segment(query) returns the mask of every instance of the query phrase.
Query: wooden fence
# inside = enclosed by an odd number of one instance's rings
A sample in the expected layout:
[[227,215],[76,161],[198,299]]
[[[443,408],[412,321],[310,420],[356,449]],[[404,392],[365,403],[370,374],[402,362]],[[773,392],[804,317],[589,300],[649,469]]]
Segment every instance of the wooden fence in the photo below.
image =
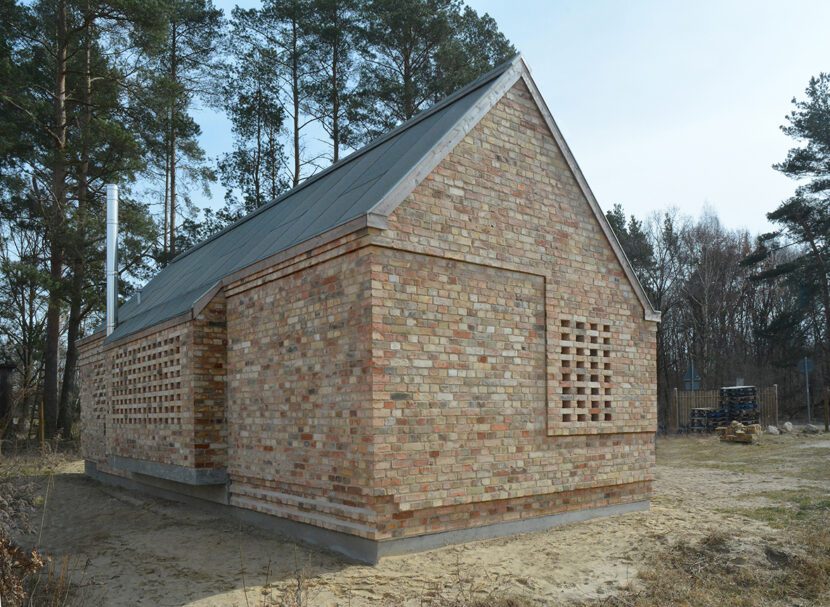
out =
[[[667,432],[672,433],[688,431],[690,420],[690,411],[694,408],[706,408],[717,409],[720,405],[720,394],[718,390],[680,391],[675,388],[669,407],[667,423]],[[777,384],[758,389],[759,418],[760,424],[764,427],[771,425],[778,425],[778,393]]]

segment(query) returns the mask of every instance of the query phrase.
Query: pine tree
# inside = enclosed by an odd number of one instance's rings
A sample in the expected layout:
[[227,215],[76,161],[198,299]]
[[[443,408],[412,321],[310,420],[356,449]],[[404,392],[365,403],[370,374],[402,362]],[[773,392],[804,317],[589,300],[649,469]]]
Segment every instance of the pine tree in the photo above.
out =
[[332,148],[331,159],[333,163],[339,161],[341,148],[351,143],[351,127],[348,110],[352,103],[355,83],[351,75],[357,65],[357,11],[359,4],[356,0],[312,0],[311,5],[311,16],[309,28],[311,51],[312,73],[306,88],[308,112],[317,119],[330,138]]
[[[225,154],[218,163],[221,180],[226,189],[226,206],[215,216],[219,224],[228,223],[278,197],[288,187],[285,172],[286,159],[281,138],[285,120],[285,113],[281,97],[282,83],[277,55],[278,49],[270,45],[261,43],[260,37],[249,29],[248,24],[258,17],[257,13],[236,8],[233,13],[231,33],[229,37],[229,62],[225,69],[225,83],[222,89],[224,108],[232,124],[233,151]],[[207,232],[213,232],[219,225],[212,225]]]
[[[96,289],[100,273],[87,272],[103,233],[103,213],[98,195],[105,180],[129,180],[140,165],[141,150],[125,120],[122,89],[125,74],[114,64],[114,57],[124,56],[126,49],[104,48],[99,43],[103,38],[117,45],[131,36],[101,36],[103,30],[116,24],[119,32],[127,35],[135,17],[132,3],[126,2],[118,8],[98,2],[45,1],[15,7],[9,41],[14,71],[3,71],[0,83],[0,133],[14,133],[23,145],[3,146],[3,198],[13,209],[14,229],[37,231],[43,238],[42,290],[46,293],[43,400],[46,436],[53,436],[60,426],[66,434],[71,431],[70,403],[72,399],[76,358],[75,344],[85,318],[92,312],[89,293]],[[67,353],[62,382],[58,378],[64,333]],[[149,235],[134,233],[139,240]],[[127,233],[131,222],[124,221]],[[95,219],[101,218],[97,229]]]
[[[147,81],[143,88],[149,92],[138,102],[146,108],[147,122],[156,124],[156,132],[149,131],[149,146],[156,148],[156,170],[165,175],[164,216],[164,241],[161,259],[168,260],[175,256],[179,247],[177,236],[177,219],[182,200],[187,204],[187,188],[194,185],[200,186],[207,192],[207,185],[216,178],[197,139],[202,131],[190,113],[197,99],[208,99],[215,91],[214,79],[223,26],[222,12],[215,8],[211,0],[164,0],[162,11],[166,24],[166,35],[154,58],[144,73]],[[161,147],[152,143],[154,139],[161,142]]]
[[480,15],[468,5],[461,10],[450,13],[451,36],[439,47],[436,57],[436,101],[452,93],[516,54],[516,50],[500,30],[494,19],[487,14]]
[[748,266],[768,261],[773,253],[783,247],[795,247],[797,254],[757,273],[756,279],[786,279],[801,295],[797,298],[802,315],[809,315],[811,309],[820,308],[822,344],[826,371],[830,371],[830,74],[822,73],[810,80],[805,92],[805,100],[792,99],[795,108],[787,117],[788,124],[781,127],[784,133],[803,144],[798,147],[792,148],[783,162],[773,165],[775,169],[800,182],[793,195],[767,216],[771,222],[780,226],[779,230],[759,237],[757,250],[744,261]]
[[354,120],[360,123],[360,138],[362,142],[373,139],[413,116],[435,98],[435,57],[442,45],[451,35],[450,16],[456,5],[455,0],[369,0],[362,8],[361,15],[364,56],[360,76],[360,83],[352,114]]
[[357,128],[356,141],[366,142],[389,130],[439,99],[493,68],[513,53],[513,48],[488,16],[480,17],[471,9],[461,10],[462,6],[458,0],[368,0],[360,11],[361,23],[360,35],[363,58],[358,89],[350,115]]
[[619,204],[615,204],[612,209],[606,212],[606,216],[634,270],[641,282],[645,283],[647,274],[654,264],[654,253],[653,248],[643,227],[643,223],[632,214],[627,220],[623,207]]
[[299,184],[306,166],[316,166],[318,158],[308,156],[303,144],[304,133],[308,126],[314,123],[315,119],[307,114],[306,89],[312,68],[311,55],[310,19],[311,15],[310,0],[265,0],[260,9],[234,12],[235,27],[239,30],[246,31],[247,43],[251,48],[258,48],[262,54],[271,53],[271,63],[264,67],[272,72],[266,76],[270,81],[278,80],[280,91],[279,98],[288,126],[289,135],[288,156],[289,163],[288,170],[289,180],[292,187]]

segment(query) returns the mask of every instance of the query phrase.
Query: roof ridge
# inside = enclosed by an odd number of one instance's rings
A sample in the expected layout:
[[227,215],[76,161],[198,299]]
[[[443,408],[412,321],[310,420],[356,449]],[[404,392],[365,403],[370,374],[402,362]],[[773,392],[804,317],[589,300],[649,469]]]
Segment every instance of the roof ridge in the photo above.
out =
[[354,151],[342,159],[319,172],[308,177],[301,183],[276,198],[235,221],[218,232],[203,240],[184,251],[171,260],[168,266],[187,256],[254,217],[286,200],[286,199],[334,171],[359,158],[400,133],[416,125],[441,110],[485,85],[505,72],[522,59],[522,55],[518,53],[508,60],[426,109],[389,131],[374,139],[364,146]]

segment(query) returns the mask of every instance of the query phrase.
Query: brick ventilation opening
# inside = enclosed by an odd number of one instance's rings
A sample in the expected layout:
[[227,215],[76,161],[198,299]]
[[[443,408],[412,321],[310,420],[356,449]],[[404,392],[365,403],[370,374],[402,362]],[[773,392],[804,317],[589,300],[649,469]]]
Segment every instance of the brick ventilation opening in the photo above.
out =
[[102,356],[92,364],[92,372],[90,380],[92,405],[91,410],[97,423],[105,423],[106,413],[108,408],[107,389],[107,370]]
[[120,425],[140,424],[145,425],[181,424],[181,359],[180,336],[171,337],[122,349],[116,356],[114,364],[113,399],[114,423]]
[[560,319],[560,330],[562,423],[613,421],[611,354],[611,325],[595,322],[586,322],[569,319]]

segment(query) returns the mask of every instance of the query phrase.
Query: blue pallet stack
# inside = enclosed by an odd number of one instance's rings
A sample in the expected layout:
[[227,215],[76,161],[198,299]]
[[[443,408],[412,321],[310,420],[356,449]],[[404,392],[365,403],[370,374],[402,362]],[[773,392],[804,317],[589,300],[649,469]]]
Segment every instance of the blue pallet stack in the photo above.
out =
[[759,410],[756,386],[733,386],[731,387],[721,387],[720,392],[720,408],[712,413],[718,414],[711,419],[718,422],[713,426],[728,425],[734,420],[746,425],[759,423]]

